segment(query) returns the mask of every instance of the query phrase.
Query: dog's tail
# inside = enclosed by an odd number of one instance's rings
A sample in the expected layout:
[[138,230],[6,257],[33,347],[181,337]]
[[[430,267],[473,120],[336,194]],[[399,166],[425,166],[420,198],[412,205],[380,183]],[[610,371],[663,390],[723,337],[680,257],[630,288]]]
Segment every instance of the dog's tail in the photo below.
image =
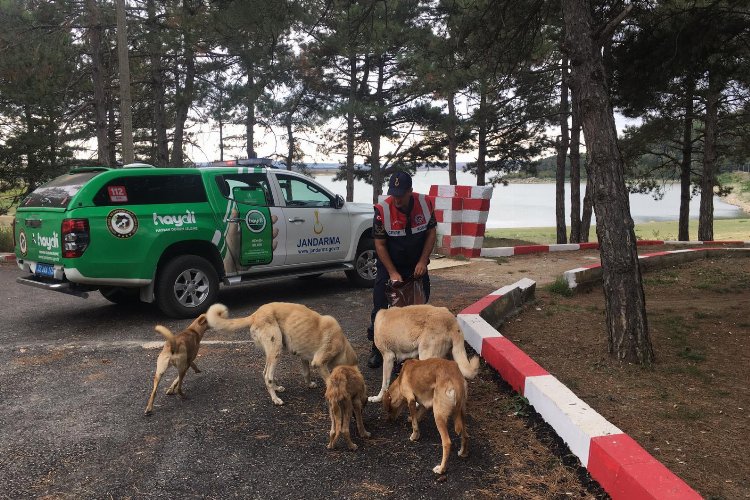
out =
[[167,328],[161,325],[155,326],[155,330],[162,335],[170,346],[170,350],[173,355],[176,349],[175,339],[175,335]]
[[476,356],[469,360],[466,353],[464,342],[464,336],[457,324],[456,324],[451,336],[452,338],[452,358],[456,361],[463,376],[468,379],[472,379],[476,377],[479,369],[479,357]]
[[249,327],[252,323],[252,315],[247,317],[235,319],[228,319],[228,309],[225,305],[218,303],[211,305],[206,314],[207,320],[210,327],[223,330],[233,331],[245,327]]

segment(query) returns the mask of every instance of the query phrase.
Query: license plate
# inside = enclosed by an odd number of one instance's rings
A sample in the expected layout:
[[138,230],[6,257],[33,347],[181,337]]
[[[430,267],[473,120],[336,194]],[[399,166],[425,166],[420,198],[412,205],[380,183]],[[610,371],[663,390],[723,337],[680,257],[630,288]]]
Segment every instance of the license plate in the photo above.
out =
[[49,264],[41,263],[37,263],[35,270],[35,274],[41,276],[50,277],[54,277],[54,266]]

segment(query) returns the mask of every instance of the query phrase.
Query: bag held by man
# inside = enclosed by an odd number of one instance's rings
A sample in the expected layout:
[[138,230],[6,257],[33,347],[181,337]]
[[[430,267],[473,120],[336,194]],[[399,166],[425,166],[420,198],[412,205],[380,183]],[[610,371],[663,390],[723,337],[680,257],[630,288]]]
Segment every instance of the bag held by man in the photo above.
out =
[[418,305],[425,304],[426,300],[422,278],[409,277],[403,281],[393,281],[389,280],[386,284],[386,296],[388,300],[389,307],[401,307],[411,305]]

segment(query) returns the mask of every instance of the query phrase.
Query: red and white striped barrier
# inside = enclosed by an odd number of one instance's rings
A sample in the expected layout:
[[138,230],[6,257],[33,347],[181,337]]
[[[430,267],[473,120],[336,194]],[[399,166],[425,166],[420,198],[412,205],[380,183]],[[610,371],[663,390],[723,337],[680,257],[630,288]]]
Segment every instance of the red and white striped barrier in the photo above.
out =
[[11,253],[0,253],[0,262],[11,262],[15,261],[15,254]]
[[[517,255],[565,251],[572,251],[594,249],[598,249],[600,245],[596,242],[591,242],[587,243],[558,244],[540,245],[526,245],[506,247],[481,248],[481,257],[505,257]],[[729,240],[723,241],[673,241],[651,240],[637,240],[637,246],[668,245],[682,245],[689,246],[712,245],[729,245],[750,246],[750,241],[733,241]]]
[[501,334],[488,321],[499,325],[507,315],[516,311],[524,301],[533,297],[535,282],[526,278],[514,284],[501,288],[468,307],[457,316],[467,342],[517,391],[525,397],[534,408],[565,442],[593,477],[613,499],[693,500],[701,498],[699,494],[652,456],[635,441],[600,415],[557,379]]
[[438,223],[437,230],[437,241],[438,253],[449,255],[463,255],[467,257],[480,257],[493,188],[489,186],[474,186],[432,185],[428,194],[433,197],[435,205],[435,215]]

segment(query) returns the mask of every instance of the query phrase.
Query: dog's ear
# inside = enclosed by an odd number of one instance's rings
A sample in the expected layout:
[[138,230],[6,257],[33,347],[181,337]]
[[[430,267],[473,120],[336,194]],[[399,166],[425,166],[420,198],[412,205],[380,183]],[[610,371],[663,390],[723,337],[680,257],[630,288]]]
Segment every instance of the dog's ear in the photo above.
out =
[[202,326],[206,326],[207,324],[207,318],[206,314],[201,314],[196,320],[199,325]]

